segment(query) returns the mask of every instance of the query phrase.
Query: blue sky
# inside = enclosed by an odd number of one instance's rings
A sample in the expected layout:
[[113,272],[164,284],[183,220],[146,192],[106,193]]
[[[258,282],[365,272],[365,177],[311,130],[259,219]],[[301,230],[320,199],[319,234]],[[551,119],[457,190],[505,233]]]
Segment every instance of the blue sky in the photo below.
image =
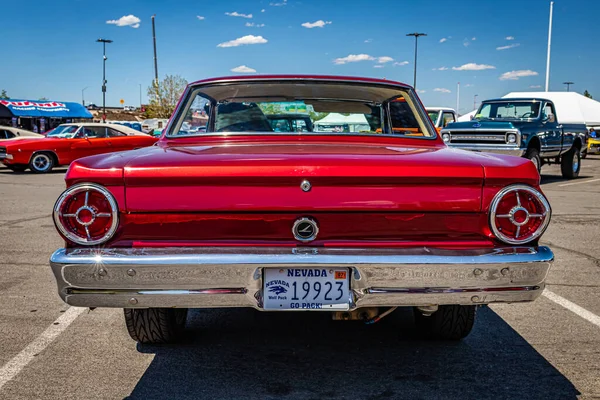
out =
[[[0,86],[13,98],[37,99],[42,96],[61,101],[81,101],[81,92],[84,87],[86,102],[101,104],[102,48],[95,40],[100,37],[115,40],[107,48],[107,105],[117,105],[122,97],[126,104],[139,105],[139,83],[146,101],[146,89],[153,77],[151,15],[156,14],[159,75],[178,74],[190,81],[211,77],[236,74],[232,68],[246,66],[260,73],[325,74],[383,77],[413,84],[414,39],[404,36],[410,32],[426,32],[429,36],[419,39],[419,53],[417,86],[424,104],[455,107],[457,82],[461,83],[461,112],[471,111],[476,93],[479,100],[501,96],[510,91],[542,90],[544,84],[549,5],[547,0],[418,1],[414,0],[377,1],[307,0],[204,1],[114,0],[31,0],[27,2],[4,1],[0,18],[5,43],[0,61]],[[575,81],[572,90],[582,92],[586,89],[600,100],[600,30],[598,24],[600,0],[557,0],[555,4],[550,83],[550,90],[564,90],[563,81]]]

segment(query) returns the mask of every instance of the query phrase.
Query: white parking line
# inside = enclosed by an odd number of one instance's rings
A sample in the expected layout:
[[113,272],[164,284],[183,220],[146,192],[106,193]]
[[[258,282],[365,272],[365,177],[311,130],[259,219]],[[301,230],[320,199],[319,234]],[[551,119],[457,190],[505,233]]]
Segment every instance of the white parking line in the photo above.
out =
[[6,383],[10,381],[42,351],[58,337],[86,308],[74,307],[70,307],[58,318],[40,335],[17,355],[0,368],[0,391]]
[[547,289],[545,289],[542,294],[543,296],[567,309],[571,311],[579,316],[584,319],[599,327],[600,327],[600,317],[587,310],[568,300],[552,292]]
[[593,182],[600,181],[600,178],[596,179],[595,179],[583,181],[579,181],[568,183],[558,185],[558,187],[562,187],[574,185],[589,183]]

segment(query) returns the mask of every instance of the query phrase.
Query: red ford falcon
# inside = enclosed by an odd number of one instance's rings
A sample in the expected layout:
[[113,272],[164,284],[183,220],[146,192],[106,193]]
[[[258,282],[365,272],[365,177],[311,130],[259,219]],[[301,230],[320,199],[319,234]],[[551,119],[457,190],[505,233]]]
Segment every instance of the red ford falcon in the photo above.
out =
[[[212,79],[190,84],[158,145],[133,151],[88,157],[73,162],[66,176],[67,187],[54,206],[54,223],[67,244],[50,258],[61,298],[73,306],[122,308],[131,338],[143,343],[175,341],[184,328],[189,308],[250,307],[262,311],[329,311],[335,320],[360,319],[373,324],[398,307],[413,307],[417,326],[426,338],[461,339],[471,332],[478,306],[496,302],[518,303],[535,300],[541,293],[554,253],[537,243],[550,221],[551,207],[539,187],[539,173],[529,160],[510,156],[468,152],[448,148],[440,138],[411,86],[378,79],[320,76],[261,76]],[[269,115],[305,114],[312,123],[276,132],[269,120]],[[210,116],[205,130],[189,129],[197,112]]]
[[157,139],[125,126],[114,124],[86,123],[60,125],[48,133],[45,138],[41,137],[2,142],[0,146],[0,161],[8,168],[17,172],[23,172],[28,168],[35,173],[46,173],[51,171],[55,166],[68,165],[76,159],[91,155],[134,149],[149,146],[155,143]]

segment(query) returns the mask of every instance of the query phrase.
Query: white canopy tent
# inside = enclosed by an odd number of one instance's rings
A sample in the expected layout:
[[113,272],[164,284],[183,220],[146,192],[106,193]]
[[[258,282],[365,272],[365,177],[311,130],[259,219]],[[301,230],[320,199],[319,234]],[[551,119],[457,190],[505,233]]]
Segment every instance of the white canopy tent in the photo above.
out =
[[477,111],[478,110],[474,110],[470,112],[462,115],[459,117],[457,119],[458,122],[470,121],[475,115]]
[[314,124],[316,132],[327,132],[331,131],[336,127],[342,127],[346,125],[348,126],[350,132],[370,131],[370,125],[363,114],[351,114],[346,116],[339,113],[330,113],[322,119],[315,122]]
[[549,100],[553,102],[556,108],[557,120],[561,123],[584,123],[588,127],[600,127],[600,102],[586,97],[576,92],[512,92],[502,97],[506,98],[540,98]]

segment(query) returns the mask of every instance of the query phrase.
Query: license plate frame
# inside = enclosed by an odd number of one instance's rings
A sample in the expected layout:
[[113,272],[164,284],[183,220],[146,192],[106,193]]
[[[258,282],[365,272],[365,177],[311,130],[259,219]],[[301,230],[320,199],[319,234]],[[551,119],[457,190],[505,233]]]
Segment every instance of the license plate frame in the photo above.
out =
[[[303,266],[297,267],[269,267],[263,269],[263,309],[267,311],[346,311],[350,309],[351,301],[350,279],[351,269],[346,267],[335,267],[319,268]],[[308,282],[309,289],[307,293],[305,282]]]

